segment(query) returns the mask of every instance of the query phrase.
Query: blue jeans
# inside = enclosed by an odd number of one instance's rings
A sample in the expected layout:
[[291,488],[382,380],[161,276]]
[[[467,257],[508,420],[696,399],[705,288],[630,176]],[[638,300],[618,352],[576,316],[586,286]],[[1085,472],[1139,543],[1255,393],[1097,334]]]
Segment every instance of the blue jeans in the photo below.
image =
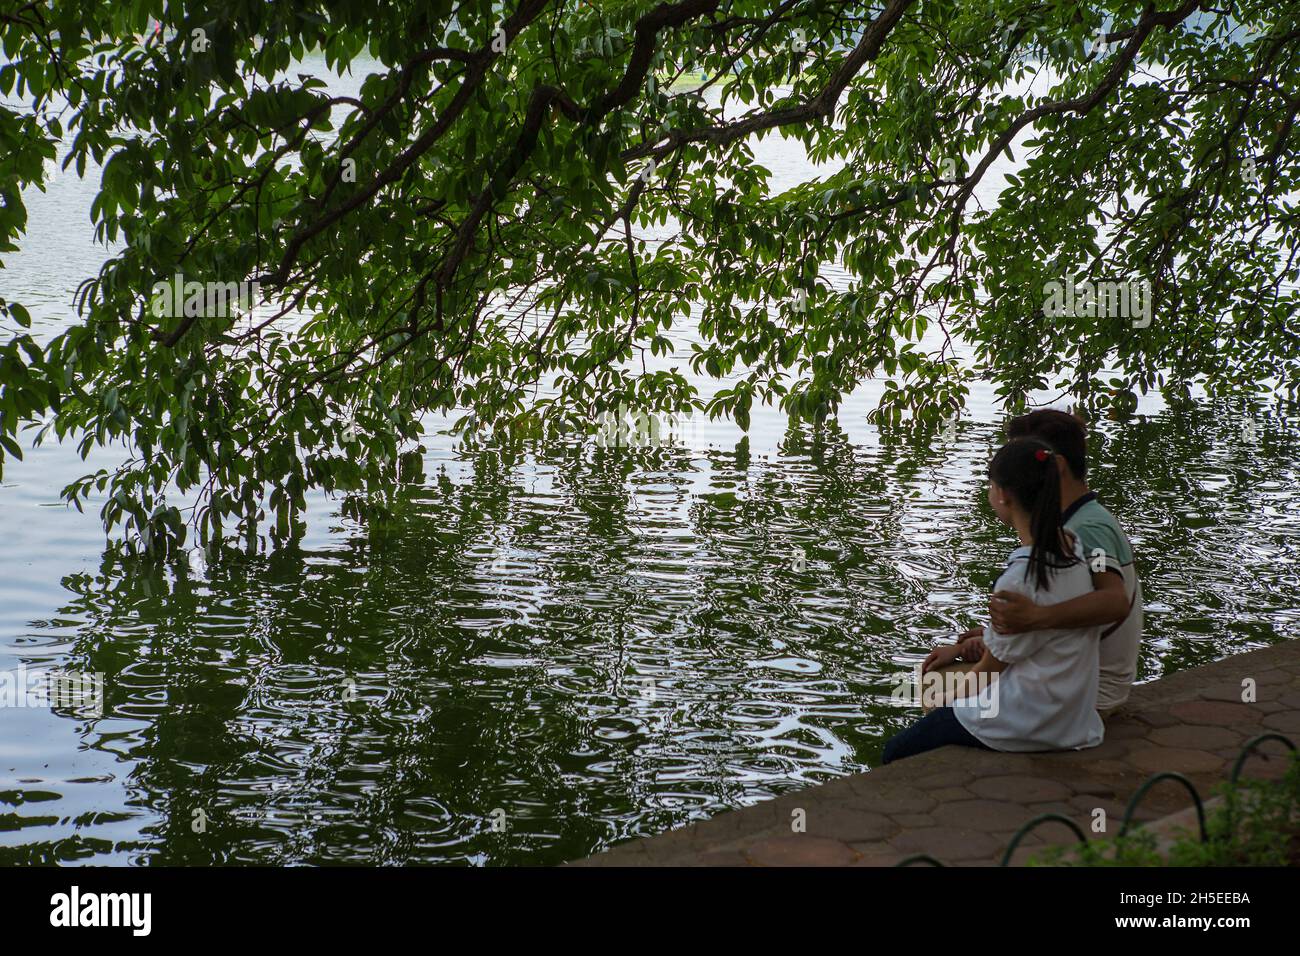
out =
[[973,736],[958,720],[952,707],[948,706],[933,710],[911,726],[892,737],[887,741],[883,751],[883,764],[949,745],[956,745],[988,750],[992,749]]

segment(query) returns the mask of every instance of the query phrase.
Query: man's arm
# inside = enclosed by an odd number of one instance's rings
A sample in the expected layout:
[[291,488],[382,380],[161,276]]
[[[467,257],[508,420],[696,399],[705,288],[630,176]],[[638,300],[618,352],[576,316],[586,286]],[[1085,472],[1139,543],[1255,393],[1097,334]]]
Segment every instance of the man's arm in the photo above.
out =
[[1131,607],[1122,576],[1117,572],[1108,570],[1100,573],[1092,573],[1094,589],[1091,593],[1053,605],[1041,606],[1019,593],[999,590],[990,600],[989,608],[992,625],[998,633],[1011,634],[1037,630],[1082,628],[1107,625],[1121,621],[1127,616]]

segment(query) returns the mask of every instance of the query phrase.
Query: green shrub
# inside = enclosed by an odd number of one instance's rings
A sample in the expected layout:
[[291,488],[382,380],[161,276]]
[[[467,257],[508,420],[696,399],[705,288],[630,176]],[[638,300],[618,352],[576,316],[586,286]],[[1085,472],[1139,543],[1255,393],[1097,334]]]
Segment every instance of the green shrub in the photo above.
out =
[[1144,827],[1136,827],[1124,835],[1071,846],[1050,848],[1031,859],[1029,866],[1112,866],[1135,867],[1161,866],[1192,867],[1282,866],[1300,863],[1300,755],[1292,751],[1287,772],[1276,781],[1247,780],[1219,785],[1215,794],[1223,799],[1207,810],[1205,842],[1196,831],[1179,830],[1163,853],[1158,851],[1156,835]]

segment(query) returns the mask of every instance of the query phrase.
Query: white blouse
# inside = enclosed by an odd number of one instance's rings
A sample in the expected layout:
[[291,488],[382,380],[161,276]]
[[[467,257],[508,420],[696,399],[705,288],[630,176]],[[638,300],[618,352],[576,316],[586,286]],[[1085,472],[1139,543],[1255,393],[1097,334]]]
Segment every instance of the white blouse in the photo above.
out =
[[[1008,665],[984,691],[953,701],[955,715],[966,730],[993,750],[1019,752],[1082,749],[1100,745],[1105,730],[1096,709],[1099,675],[1100,627],[1040,630],[1005,636],[986,626],[983,639],[990,653]],[[1030,548],[1024,545],[1013,551],[993,590],[1019,592],[1043,607],[1091,593],[1094,588],[1089,567],[1076,538],[1075,551],[1080,560],[1075,564],[1051,568],[1048,590],[1036,589],[1029,562]]]

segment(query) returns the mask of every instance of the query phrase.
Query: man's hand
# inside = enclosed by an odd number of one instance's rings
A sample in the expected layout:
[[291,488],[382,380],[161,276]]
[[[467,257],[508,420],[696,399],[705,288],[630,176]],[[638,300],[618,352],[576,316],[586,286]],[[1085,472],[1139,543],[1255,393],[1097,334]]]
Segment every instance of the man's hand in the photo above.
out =
[[1012,634],[1033,630],[1066,629],[1102,626],[1121,621],[1128,615],[1131,606],[1123,578],[1118,572],[1108,571],[1092,574],[1094,588],[1092,592],[1060,603],[1043,606],[1036,605],[1028,598],[1015,592],[999,591],[990,600],[989,608],[992,625],[998,633]]
[[1041,608],[1025,595],[1010,591],[997,591],[990,600],[989,607],[990,619],[994,630],[1001,634],[1013,634],[1040,629],[1042,625]]

